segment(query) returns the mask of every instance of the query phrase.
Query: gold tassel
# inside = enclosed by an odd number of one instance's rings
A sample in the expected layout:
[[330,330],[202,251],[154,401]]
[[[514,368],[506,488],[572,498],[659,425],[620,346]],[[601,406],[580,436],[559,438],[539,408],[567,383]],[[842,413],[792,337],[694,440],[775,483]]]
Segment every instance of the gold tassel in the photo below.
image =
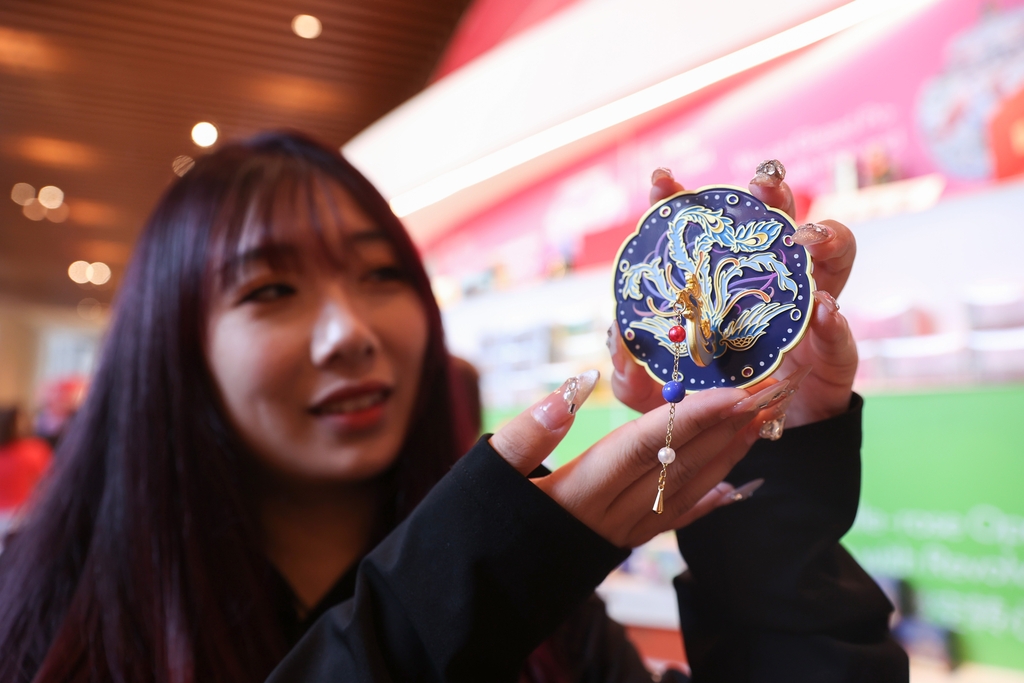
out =
[[652,509],[658,514],[663,514],[663,491],[660,487],[659,489]]

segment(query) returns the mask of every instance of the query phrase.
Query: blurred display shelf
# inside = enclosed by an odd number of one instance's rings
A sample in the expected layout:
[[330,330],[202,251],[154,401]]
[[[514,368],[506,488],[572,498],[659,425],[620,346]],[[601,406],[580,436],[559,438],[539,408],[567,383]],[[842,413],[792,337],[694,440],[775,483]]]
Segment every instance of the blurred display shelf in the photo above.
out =
[[815,198],[808,212],[808,220],[813,221],[838,217],[851,224],[908,213],[918,212],[929,209],[938,203],[946,184],[944,176],[938,173],[925,176],[870,186],[854,190],[824,195]]
[[[877,392],[993,384],[1024,380],[1024,272],[1016,246],[1020,241],[1018,213],[1024,202],[1024,182],[1015,180],[949,198],[916,213],[901,213],[851,224],[858,243],[857,265],[839,300],[859,343],[862,361],[857,386],[862,391]],[[526,405],[560,383],[566,375],[594,367],[609,370],[608,355],[602,343],[612,317],[611,268],[611,264],[509,289],[484,291],[462,299],[443,310],[450,349],[480,367],[485,405],[493,409]]]
[[989,666],[980,664],[966,663],[954,670],[950,671],[942,667],[923,662],[911,661],[910,678],[911,683],[1024,683],[1024,672]]
[[605,602],[608,614],[614,620],[625,625],[662,629],[679,630],[679,617],[675,591],[672,585],[660,583],[621,572],[616,572],[609,576],[597,589],[597,593]]

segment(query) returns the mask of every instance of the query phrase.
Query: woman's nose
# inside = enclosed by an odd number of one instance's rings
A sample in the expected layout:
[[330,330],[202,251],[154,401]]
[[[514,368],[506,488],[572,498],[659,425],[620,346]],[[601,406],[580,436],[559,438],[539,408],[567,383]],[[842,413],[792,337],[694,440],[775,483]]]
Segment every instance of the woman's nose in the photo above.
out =
[[337,291],[325,296],[321,304],[313,331],[311,346],[311,357],[315,366],[322,366],[338,362],[351,370],[358,370],[371,365],[378,349],[378,344],[371,328],[351,300],[350,296],[344,291]]

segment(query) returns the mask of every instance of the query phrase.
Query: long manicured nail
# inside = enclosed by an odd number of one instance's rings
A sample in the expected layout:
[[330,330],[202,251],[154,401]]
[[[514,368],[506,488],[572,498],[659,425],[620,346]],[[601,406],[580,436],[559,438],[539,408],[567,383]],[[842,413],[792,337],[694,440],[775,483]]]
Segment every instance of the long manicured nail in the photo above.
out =
[[723,495],[723,502],[728,502],[730,503],[742,501],[751,498],[755,491],[761,487],[765,481],[762,477],[751,481]]
[[760,438],[772,441],[778,441],[782,436],[784,431],[786,419],[786,409],[790,403],[794,394],[798,391],[800,384],[812,370],[812,366],[808,364],[801,367],[789,375],[786,379],[789,383],[785,397],[775,405],[771,416],[763,422],[757,434]]
[[813,368],[811,364],[809,364],[802,366],[786,377],[785,379],[789,381],[789,386],[788,393],[791,395],[797,391],[801,382],[809,375]]
[[577,376],[568,379],[555,391],[533,408],[532,415],[536,421],[549,430],[553,431],[565,425],[589,396],[593,390],[600,375],[597,370],[590,370]]
[[826,225],[815,223],[808,223],[797,228],[793,235],[793,241],[803,246],[807,246],[824,243],[833,240],[836,236],[835,231],[830,227]]
[[786,418],[784,410],[779,416],[773,419],[769,420],[762,424],[759,430],[759,437],[766,440],[773,441],[777,441],[782,437],[784,430]]
[[817,302],[824,306],[829,313],[833,315],[837,314],[840,308],[838,303],[831,294],[824,290],[816,290],[813,295]]
[[788,380],[782,380],[740,401],[733,406],[732,410],[733,414],[739,414],[758,411],[765,409],[775,404],[789,395],[788,390],[790,384]]
[[666,178],[670,180],[675,179],[670,169],[662,167],[659,167],[654,170],[651,177],[651,181],[652,185],[657,184],[661,180]]
[[786,172],[784,165],[779,161],[775,159],[762,161],[756,169],[755,176],[750,182],[765,185],[772,185],[776,186],[780,185],[785,178]]

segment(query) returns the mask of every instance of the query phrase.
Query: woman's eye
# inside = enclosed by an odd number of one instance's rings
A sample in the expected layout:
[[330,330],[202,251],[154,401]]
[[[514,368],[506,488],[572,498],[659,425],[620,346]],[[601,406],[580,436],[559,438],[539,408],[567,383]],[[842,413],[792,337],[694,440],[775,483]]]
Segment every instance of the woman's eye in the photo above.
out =
[[247,294],[241,301],[262,303],[271,302],[294,294],[297,291],[289,285],[281,283],[273,283],[256,288]]
[[404,270],[397,266],[385,266],[369,270],[363,278],[370,282],[387,282],[404,281],[408,279],[407,275]]

